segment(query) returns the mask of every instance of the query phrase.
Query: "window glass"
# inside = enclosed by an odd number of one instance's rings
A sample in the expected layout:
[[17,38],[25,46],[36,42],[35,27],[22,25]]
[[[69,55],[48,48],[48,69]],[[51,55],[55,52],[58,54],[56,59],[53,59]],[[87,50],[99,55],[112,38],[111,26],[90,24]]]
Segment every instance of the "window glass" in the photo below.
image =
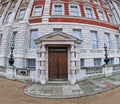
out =
[[42,12],[42,6],[38,6],[36,7],[35,8],[33,14],[33,16],[41,16]]
[[73,35],[79,39],[81,39],[81,30],[77,29],[73,29]]
[[31,30],[30,35],[30,48],[36,48],[36,44],[35,44],[34,40],[37,39],[38,30]]
[[11,11],[10,13],[8,13],[6,18],[6,22],[10,22],[9,21],[11,17],[11,13],[12,15]]
[[111,49],[111,44],[110,37],[109,33],[105,33],[105,42],[108,49]]
[[98,12],[99,18],[100,20],[104,20],[104,15],[102,11],[100,11]]
[[54,5],[54,15],[62,15],[62,5]]
[[101,64],[101,59],[100,58],[96,58],[95,60],[94,58],[94,66],[100,66]]
[[71,4],[70,9],[70,15],[74,16],[78,16],[78,6],[72,6]]
[[21,9],[19,13],[18,18],[20,19],[24,18],[25,13],[25,9]]
[[27,68],[35,68],[35,63],[36,65],[35,60],[35,59],[27,59]]
[[86,17],[91,18],[93,18],[93,16],[91,8],[86,8]]
[[92,46],[93,49],[98,49],[98,41],[97,32],[95,31],[91,31],[91,34]]

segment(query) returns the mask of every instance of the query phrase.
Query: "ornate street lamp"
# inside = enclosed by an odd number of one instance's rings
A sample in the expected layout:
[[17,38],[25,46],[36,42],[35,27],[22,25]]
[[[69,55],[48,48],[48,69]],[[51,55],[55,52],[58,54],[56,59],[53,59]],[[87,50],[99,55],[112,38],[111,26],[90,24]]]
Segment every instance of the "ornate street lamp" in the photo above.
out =
[[14,46],[13,44],[11,47],[11,52],[10,56],[9,61],[10,66],[13,66],[14,62],[13,54]]
[[108,45],[104,44],[104,47],[105,51],[104,49],[105,53],[105,59],[104,60],[105,64],[108,64],[109,61],[108,56],[107,50],[107,46]]

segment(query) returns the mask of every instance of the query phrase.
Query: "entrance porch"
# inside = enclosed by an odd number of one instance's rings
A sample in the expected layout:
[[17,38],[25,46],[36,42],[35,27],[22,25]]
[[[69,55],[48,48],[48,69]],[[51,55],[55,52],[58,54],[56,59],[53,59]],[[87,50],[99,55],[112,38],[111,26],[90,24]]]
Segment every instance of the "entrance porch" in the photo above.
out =
[[74,84],[81,79],[79,79],[80,73],[79,75],[80,65],[80,53],[79,49],[81,41],[81,40],[77,39],[79,38],[74,37],[71,35],[61,32],[54,32],[39,38],[35,40],[36,46],[37,44],[37,48],[36,69],[37,79],[41,84],[45,84],[48,82],[46,81],[57,80],[65,80],[70,81],[71,84]]

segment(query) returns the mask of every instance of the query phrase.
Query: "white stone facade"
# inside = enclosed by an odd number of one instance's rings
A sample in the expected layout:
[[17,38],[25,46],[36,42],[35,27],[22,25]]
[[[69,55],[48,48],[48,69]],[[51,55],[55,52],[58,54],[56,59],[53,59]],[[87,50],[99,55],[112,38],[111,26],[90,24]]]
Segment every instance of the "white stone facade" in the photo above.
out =
[[[49,81],[48,68],[49,70],[48,63],[48,47],[45,45],[50,45],[50,46],[55,44],[58,45],[69,45],[67,46],[68,62],[68,81],[70,81],[72,85],[78,81],[85,79],[86,77],[84,70],[81,70],[81,64],[80,60],[83,59],[84,61],[84,67],[93,67],[94,65],[94,59],[100,59],[101,61],[100,66],[104,65],[104,49],[105,37],[105,33],[109,33],[110,37],[111,47],[108,51],[109,58],[113,58],[114,62],[113,64],[120,64],[120,51],[117,47],[116,40],[115,36],[118,35],[120,41],[120,30],[114,28],[120,28],[118,25],[120,25],[120,18],[118,4],[120,5],[119,3],[112,1],[114,3],[109,5],[111,6],[115,6],[116,10],[112,11],[115,17],[114,20],[114,24],[107,22],[106,23],[107,17],[105,17],[105,21],[96,20],[95,18],[93,19],[88,19],[81,17],[80,18],[84,19],[84,21],[88,20],[100,23],[104,23],[106,26],[95,25],[91,23],[87,24],[82,22],[81,23],[67,22],[49,22],[49,18],[53,18],[50,14],[50,10],[51,0],[45,0],[43,15],[39,18],[42,18],[42,22],[38,22],[32,23],[29,22],[29,19],[35,19],[32,17],[30,17],[32,9],[34,2],[38,2],[35,0],[30,0],[27,7],[26,8],[26,12],[24,18],[20,20],[15,19],[19,8],[21,5],[22,0],[18,0],[17,4],[16,4],[15,8],[10,9],[10,11],[12,11],[11,17],[8,23],[4,22],[9,9],[11,2],[9,2],[6,8],[3,12],[0,19],[0,34],[2,34],[2,39],[0,47],[0,66],[2,66],[6,68],[0,72],[0,75],[6,76],[8,78],[13,78],[11,74],[12,70],[9,66],[8,60],[10,55],[10,48],[12,41],[13,36],[13,32],[17,32],[15,44],[14,55],[15,62],[14,65],[16,70],[19,69],[23,70],[28,68],[27,67],[27,59],[35,59],[36,61],[36,65],[34,69],[29,69],[29,74],[25,76],[19,75],[16,74],[18,72],[15,72],[15,76],[13,76],[17,79],[31,80],[43,84],[47,83]],[[35,41],[37,47],[35,49],[31,49],[29,48],[30,40],[30,32],[31,30],[35,30],[37,29],[38,31],[37,37]],[[92,49],[91,32],[91,31],[95,31],[97,32],[98,44],[98,49]],[[73,34],[73,29],[81,30],[81,38],[80,40],[76,38]],[[62,32],[53,32],[54,28],[58,29],[56,28],[62,29]],[[78,19],[78,17],[70,17],[68,18],[73,18]],[[60,17],[65,19],[65,16]],[[59,0],[55,2],[60,2],[60,0]],[[56,16],[57,19],[60,16]],[[74,53],[76,53],[76,56],[74,56]],[[42,63],[41,65],[38,63]],[[74,62],[76,62],[76,66],[75,64]],[[108,27],[111,26],[110,28]]]

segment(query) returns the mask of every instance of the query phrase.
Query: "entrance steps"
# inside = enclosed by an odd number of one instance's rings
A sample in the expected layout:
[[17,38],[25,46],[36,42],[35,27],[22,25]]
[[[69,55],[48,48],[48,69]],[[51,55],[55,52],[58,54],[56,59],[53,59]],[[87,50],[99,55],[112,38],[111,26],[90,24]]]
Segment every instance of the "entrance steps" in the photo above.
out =
[[70,82],[68,81],[60,81],[56,80],[54,81],[47,81],[47,84],[70,84]]

